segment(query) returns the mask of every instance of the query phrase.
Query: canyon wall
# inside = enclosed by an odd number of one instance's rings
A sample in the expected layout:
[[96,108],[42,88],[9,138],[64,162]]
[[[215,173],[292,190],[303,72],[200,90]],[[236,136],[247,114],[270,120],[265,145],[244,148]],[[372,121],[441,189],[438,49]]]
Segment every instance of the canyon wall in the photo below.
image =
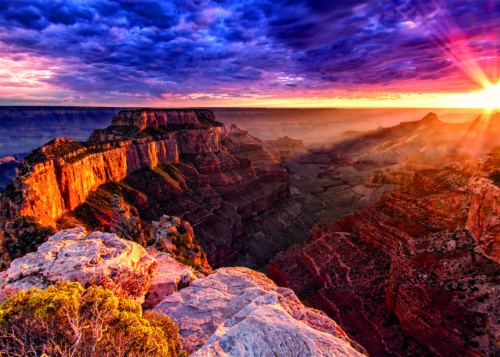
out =
[[[42,225],[54,225],[58,218],[85,202],[89,194],[96,190],[98,186],[110,181],[120,181],[135,171],[146,168],[152,169],[160,164],[179,163],[179,155],[216,152],[220,151],[220,140],[226,136],[224,126],[218,126],[213,130],[209,127],[182,130],[150,137],[126,138],[114,138],[114,141],[87,143],[80,143],[64,139],[57,139],[28,155],[17,169],[18,174],[12,186],[1,195],[1,202],[0,222],[2,226],[8,221],[21,216],[33,216]],[[164,118],[171,118],[176,124],[189,123],[198,120],[195,111],[168,111]],[[145,121],[135,123],[142,127],[152,121],[148,111],[132,111]],[[202,112],[203,120],[210,117],[209,113]],[[156,116],[163,111],[155,111]],[[119,112],[125,117],[124,112]]]
[[14,221],[21,216],[32,216],[35,222],[64,229],[81,225],[90,230],[116,231],[117,218],[111,203],[114,194],[123,197],[124,204],[138,214],[134,217],[141,232],[134,232],[134,237],[148,237],[152,221],[159,221],[163,215],[174,215],[189,221],[198,232],[197,239],[212,267],[242,265],[252,267],[265,266],[276,253],[294,243],[303,241],[314,220],[304,212],[304,207],[290,197],[288,174],[281,161],[282,155],[291,156],[301,142],[286,138],[280,141],[280,151],[235,127],[229,134],[223,124],[217,122],[212,112],[207,110],[145,110],[123,111],[114,117],[111,126],[93,131],[87,143],[57,139],[28,155],[18,169],[18,177],[2,194],[0,204],[0,224]]
[[496,149],[484,159],[463,164],[453,163],[440,170],[426,170],[415,173],[412,183],[384,196],[377,202],[335,223],[319,225],[312,231],[308,243],[296,245],[279,254],[271,262],[268,275],[279,285],[292,288],[299,297],[330,315],[373,356],[403,355],[408,356],[488,356],[499,354],[500,322],[498,244],[499,239],[498,216],[500,200],[499,177],[500,157]]

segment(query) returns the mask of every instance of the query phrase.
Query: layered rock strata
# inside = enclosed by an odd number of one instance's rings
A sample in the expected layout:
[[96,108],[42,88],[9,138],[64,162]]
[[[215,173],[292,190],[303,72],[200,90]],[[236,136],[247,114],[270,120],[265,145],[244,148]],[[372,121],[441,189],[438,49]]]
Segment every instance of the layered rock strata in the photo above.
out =
[[269,275],[278,285],[292,288],[302,300],[307,300],[330,315],[373,356],[399,355],[472,356],[494,355],[499,353],[500,323],[498,241],[497,208],[500,160],[498,151],[494,151],[483,160],[466,164],[449,164],[442,170],[417,171],[411,184],[384,196],[380,201],[340,220],[336,223],[315,227],[307,244],[297,245],[278,255],[270,264]]
[[[75,142],[71,140],[57,139],[28,155],[17,169],[18,174],[13,185],[7,188],[1,198],[1,208],[0,223],[3,224],[20,216],[34,216],[42,225],[54,225],[58,218],[82,204],[93,191],[100,185],[110,181],[120,181],[133,172],[142,169],[152,169],[160,164],[179,163],[179,155],[216,152],[220,151],[220,140],[226,136],[225,126],[214,121],[209,113],[178,110],[175,115],[165,114],[177,127],[164,131],[145,134],[142,130],[153,121],[147,110],[131,111],[132,118],[137,114],[142,119],[115,121],[110,130],[110,136],[104,137],[101,131],[92,135],[89,143]],[[153,113],[158,116],[169,111],[158,110]],[[193,121],[197,123],[193,128],[189,126]],[[127,117],[126,111],[119,113]],[[98,139],[109,141],[93,142]],[[116,130],[123,135],[116,135]]]
[[[197,238],[207,255],[208,262],[214,266],[232,265],[263,266],[279,251],[285,249],[292,243],[302,241],[314,220],[305,213],[302,205],[290,199],[288,174],[282,166],[280,152],[243,131],[233,127],[233,137],[228,137],[225,127],[207,110],[143,110],[123,111],[113,118],[112,125],[105,129],[95,131],[87,143],[58,139],[28,155],[19,169],[15,182],[4,191],[0,199],[0,226],[21,216],[30,216],[43,225],[56,225],[59,230],[81,225],[90,230],[112,231],[125,238],[139,241],[150,235],[149,222],[159,221],[164,214],[174,215],[189,221],[198,232]],[[122,202],[114,202],[114,210],[110,203],[114,194],[124,198]],[[290,231],[288,235],[281,234],[285,230]],[[299,144],[287,143],[291,147]]]
[[[313,221],[303,213],[303,207],[291,200],[289,195],[288,174],[281,164],[279,152],[270,147],[264,148],[261,141],[250,136],[246,132],[233,127],[227,137],[220,141],[220,150],[208,153],[201,151],[195,154],[181,154],[179,163],[157,165],[153,170],[141,170],[128,175],[122,182],[119,194],[132,206],[136,207],[142,220],[147,222],[160,220],[164,213],[172,214],[190,222],[197,232],[197,238],[206,254],[211,266],[234,265],[256,266],[265,264],[280,250],[286,249],[291,243],[304,240],[304,234],[312,225]],[[280,233],[288,229],[292,234],[285,236]]]
[[416,121],[402,122],[398,125],[387,128],[381,128],[367,132],[358,132],[355,136],[347,137],[332,146],[333,151],[348,154],[359,163],[369,161],[386,166],[398,163],[404,156],[414,154],[424,154],[430,157],[440,157],[460,153],[466,153],[476,156],[485,154],[500,144],[499,136],[500,132],[500,113],[479,115],[473,122],[451,123],[441,121],[435,113],[429,113],[423,119]]
[[251,353],[262,355],[293,356],[361,356],[350,344],[355,345],[335,322],[319,311],[305,307],[290,290],[279,288],[262,274],[245,268],[222,268],[206,278],[194,281],[190,287],[168,297],[154,309],[169,316],[181,327],[179,331],[186,351],[197,351],[195,356],[242,356]]

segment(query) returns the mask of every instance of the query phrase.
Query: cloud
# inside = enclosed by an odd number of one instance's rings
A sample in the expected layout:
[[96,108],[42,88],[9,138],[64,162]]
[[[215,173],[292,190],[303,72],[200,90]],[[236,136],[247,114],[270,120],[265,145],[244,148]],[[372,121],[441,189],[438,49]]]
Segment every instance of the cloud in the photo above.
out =
[[[459,34],[461,39],[469,42],[470,53],[476,58],[496,58],[500,47],[499,39],[495,37],[496,19],[500,14],[500,5],[487,0],[451,0],[437,2],[418,0],[238,0],[189,0],[159,1],[101,0],[77,1],[8,0],[0,2],[0,42],[1,58],[37,58],[51,64],[50,75],[28,84],[50,85],[53,90],[68,91],[73,95],[96,100],[124,97],[161,98],[173,95],[188,96],[194,93],[241,96],[255,93],[274,95],[289,91],[325,91],[366,86],[375,89],[390,86],[400,89],[417,81],[432,88],[431,80],[446,80],[451,89],[460,87],[465,78],[447,52],[437,45],[444,33]],[[280,77],[303,77],[298,83],[275,80]]]

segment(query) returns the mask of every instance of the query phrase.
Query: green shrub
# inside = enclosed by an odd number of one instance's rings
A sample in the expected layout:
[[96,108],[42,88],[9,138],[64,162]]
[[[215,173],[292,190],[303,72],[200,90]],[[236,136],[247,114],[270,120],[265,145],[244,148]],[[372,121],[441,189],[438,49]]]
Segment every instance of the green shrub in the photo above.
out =
[[45,354],[49,356],[80,356],[84,357],[105,356],[176,356],[181,352],[177,326],[167,317],[161,314],[147,312],[143,314],[141,306],[131,300],[117,297],[109,290],[93,286],[86,290],[78,283],[65,282],[41,291],[35,288],[28,291],[21,291],[0,306],[0,356],[39,356]]

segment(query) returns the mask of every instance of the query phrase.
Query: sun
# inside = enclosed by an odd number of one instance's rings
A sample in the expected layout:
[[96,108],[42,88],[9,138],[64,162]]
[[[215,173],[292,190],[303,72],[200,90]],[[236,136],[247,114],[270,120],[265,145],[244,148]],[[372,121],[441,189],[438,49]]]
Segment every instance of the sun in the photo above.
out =
[[500,109],[500,80],[496,85],[489,82],[483,82],[483,90],[467,93],[456,93],[441,97],[441,101],[444,107],[467,108],[479,108],[483,109],[487,112],[491,112],[497,109]]
[[485,90],[479,92],[479,99],[482,104],[481,106],[485,109],[489,111],[500,108],[500,82],[495,85],[489,83],[485,85]]

